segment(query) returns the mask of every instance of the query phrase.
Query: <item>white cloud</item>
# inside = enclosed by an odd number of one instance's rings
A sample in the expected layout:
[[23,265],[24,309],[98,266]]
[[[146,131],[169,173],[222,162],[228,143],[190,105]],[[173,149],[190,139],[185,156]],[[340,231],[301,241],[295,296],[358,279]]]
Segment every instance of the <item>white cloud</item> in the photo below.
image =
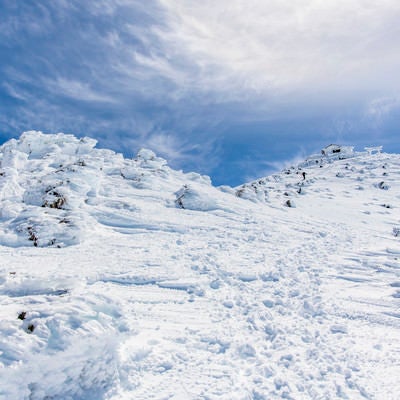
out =
[[307,154],[308,155],[304,149],[301,149],[297,154],[289,159],[276,161],[267,162],[263,163],[265,166],[267,171],[281,171],[292,166],[296,166],[307,158]]
[[29,96],[29,94],[28,94],[19,88],[16,87],[11,85],[7,82],[4,82],[2,85],[7,92],[10,96],[16,99],[25,101]]
[[392,113],[400,112],[400,93],[389,95],[372,99],[368,102],[363,116],[363,120],[367,125],[373,129],[374,135],[374,140],[379,142],[377,143],[382,143],[385,132],[384,126],[387,119]]
[[67,79],[62,77],[58,77],[57,79],[52,80],[48,79],[43,82],[46,86],[47,90],[54,92],[62,96],[66,96],[77,100],[91,102],[107,102],[112,103],[116,100],[107,95],[93,89],[88,83],[77,80]]
[[374,118],[381,119],[395,109],[400,107],[400,95],[395,96],[391,96],[374,99],[368,104],[366,115]]
[[274,173],[280,172],[292,166],[296,166],[303,161],[312,153],[308,153],[304,148],[300,148],[296,154],[288,159],[278,160],[274,161],[254,160],[248,160],[243,162],[241,169],[247,171],[247,175],[243,178],[244,182],[249,182],[253,181],[258,178],[268,176]]
[[210,172],[214,167],[220,163],[220,155],[221,150],[215,138],[203,138],[201,145],[188,137],[177,136],[175,133],[164,132],[154,127],[153,132],[137,137],[125,138],[123,146],[124,152],[130,154],[135,153],[141,148],[147,148],[152,150],[159,156],[164,157],[173,168],[182,168],[183,164],[189,170],[200,170],[204,173]]
[[[159,0],[168,12],[170,31],[159,31],[159,37],[166,48],[165,52],[173,55],[175,59],[184,59],[196,67],[196,74],[191,77],[191,84],[198,90],[225,90],[227,95],[233,91],[246,90],[261,94],[267,94],[278,97],[297,92],[301,94],[322,91],[344,92],[385,89],[400,84],[400,76],[394,72],[400,67],[399,35],[400,3],[396,0],[384,0],[377,2],[362,0],[298,0],[287,2],[275,0],[221,0],[217,1],[205,0],[200,2],[195,0]],[[176,68],[178,62],[170,60]]]
[[[93,78],[89,84],[79,76],[53,75],[50,88],[60,87],[67,96],[92,101],[109,101],[117,95],[120,100],[132,93],[144,94],[148,98],[164,98],[168,101],[178,101],[196,95],[210,103],[245,102],[249,99],[263,98],[270,114],[286,105],[292,106],[307,101],[309,107],[325,102],[346,102],[368,98],[386,97],[389,89],[400,88],[400,76],[397,72],[400,67],[400,3],[396,0],[382,0],[378,2],[367,0],[294,0],[286,2],[279,0],[148,0],[145,4],[138,0],[105,0],[81,6],[79,2],[60,0],[56,7],[49,3],[48,8],[64,17],[82,14],[89,14],[93,19],[88,26],[82,25],[81,36],[103,57],[102,64],[84,57],[84,66]],[[40,6],[37,11],[45,17],[44,32],[55,24],[46,6]],[[19,29],[28,20],[32,21],[31,32],[39,24],[28,15],[15,21]],[[107,30],[91,29],[92,23],[101,25],[102,18],[107,22]],[[258,114],[265,114],[265,107],[259,107]],[[117,87],[118,95],[112,90]]]

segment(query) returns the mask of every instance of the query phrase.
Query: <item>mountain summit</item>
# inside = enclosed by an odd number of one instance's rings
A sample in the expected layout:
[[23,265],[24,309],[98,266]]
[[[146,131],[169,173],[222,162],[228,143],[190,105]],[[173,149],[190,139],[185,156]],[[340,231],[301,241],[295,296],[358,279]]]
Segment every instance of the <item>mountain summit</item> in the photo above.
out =
[[400,357],[399,339],[400,329],[400,220],[399,201],[400,155],[382,153],[380,148],[369,148],[364,152],[354,152],[352,148],[332,145],[296,166],[235,188],[214,187],[207,176],[173,170],[150,150],[141,149],[133,160],[109,150],[97,149],[93,139],[61,134],[49,135],[31,131],[0,146],[0,399],[278,399],[396,399],[399,393]]

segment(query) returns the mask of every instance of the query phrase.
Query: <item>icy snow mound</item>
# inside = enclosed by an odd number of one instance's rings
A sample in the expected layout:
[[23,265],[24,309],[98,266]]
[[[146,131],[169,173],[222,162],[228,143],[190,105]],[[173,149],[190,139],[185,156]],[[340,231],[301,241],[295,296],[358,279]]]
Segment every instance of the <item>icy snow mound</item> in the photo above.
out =
[[226,205],[222,204],[217,198],[211,196],[207,193],[196,188],[191,185],[185,184],[182,188],[175,193],[176,197],[175,203],[178,208],[199,211],[205,211],[222,210],[229,211]]
[[83,158],[90,154],[97,141],[88,138],[78,139],[70,135],[59,134],[55,135],[45,135],[39,132],[30,131],[23,134],[19,140],[12,139],[0,147],[0,183],[1,221],[0,244],[15,246],[28,245],[30,241],[35,246],[54,246],[61,247],[79,242],[83,226],[79,213],[83,206],[84,200],[96,188],[96,171],[100,165],[94,165],[83,170],[84,163]]
[[0,294],[1,298],[11,298],[12,301],[2,304],[3,313],[3,326],[8,323],[8,329],[3,331],[0,340],[1,359],[0,364],[1,378],[0,399],[35,399],[56,398],[71,399],[86,398],[90,399],[101,398],[117,378],[116,374],[118,355],[118,343],[124,330],[118,303],[114,299],[95,293],[101,293],[102,288],[95,288],[89,293],[83,282],[58,276],[34,276],[15,273],[8,275],[2,283]]
[[[227,207],[214,200],[213,195],[221,193],[213,187],[209,178],[195,173],[186,174],[170,169],[165,160],[155,155],[151,150],[141,149],[134,159],[126,159],[121,155],[109,150],[95,149],[96,141],[86,137],[79,139],[73,136],[60,133],[52,135],[31,131],[23,133],[19,140],[12,139],[0,147],[0,244],[9,246],[62,247],[77,244],[83,240],[89,232],[93,233],[98,222],[101,226],[122,226],[133,227],[137,221],[140,207],[135,205],[135,198],[139,204],[144,199],[149,202],[156,202],[167,207],[180,207],[179,203],[174,203],[176,190],[190,183],[197,196],[197,200],[190,199],[194,192],[186,193],[184,202],[189,210],[212,210]],[[211,190],[213,194],[206,194]]]

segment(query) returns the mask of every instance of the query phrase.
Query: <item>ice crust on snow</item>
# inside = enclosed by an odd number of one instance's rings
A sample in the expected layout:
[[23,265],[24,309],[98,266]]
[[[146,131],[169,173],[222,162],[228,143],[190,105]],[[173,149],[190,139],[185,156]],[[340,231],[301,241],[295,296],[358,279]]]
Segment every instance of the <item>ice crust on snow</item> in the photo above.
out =
[[31,131],[0,146],[0,399],[238,399],[397,399],[399,391],[400,359],[399,337],[400,329],[400,206],[400,156],[368,148],[366,152],[354,152],[352,148],[333,145],[293,167],[235,188],[213,187],[208,176],[172,170],[165,161],[149,150],[141,149],[133,160],[111,151],[96,148],[96,140],[61,134],[49,135]]

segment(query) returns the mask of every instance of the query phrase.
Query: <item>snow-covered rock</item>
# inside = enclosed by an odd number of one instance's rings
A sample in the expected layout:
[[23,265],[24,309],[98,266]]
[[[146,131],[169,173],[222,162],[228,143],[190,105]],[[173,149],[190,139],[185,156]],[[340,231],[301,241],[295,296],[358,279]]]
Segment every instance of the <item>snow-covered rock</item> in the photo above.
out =
[[216,199],[211,197],[210,195],[205,192],[196,189],[189,185],[185,185],[175,193],[176,197],[175,203],[178,208],[193,210],[204,211],[210,211],[220,209],[221,207]]

